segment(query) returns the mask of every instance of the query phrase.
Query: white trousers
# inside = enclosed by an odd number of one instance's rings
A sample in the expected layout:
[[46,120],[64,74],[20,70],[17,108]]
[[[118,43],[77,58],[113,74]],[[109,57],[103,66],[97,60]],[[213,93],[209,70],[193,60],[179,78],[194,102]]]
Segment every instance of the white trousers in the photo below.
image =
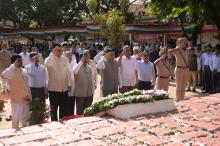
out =
[[8,85],[6,81],[7,80],[1,79],[0,82],[0,87],[2,91],[7,91],[8,89]]
[[29,106],[28,102],[16,103],[11,102],[12,114],[12,128],[18,130],[19,128],[19,123],[21,123],[22,127],[27,126],[28,126],[28,121],[27,121],[30,116]]

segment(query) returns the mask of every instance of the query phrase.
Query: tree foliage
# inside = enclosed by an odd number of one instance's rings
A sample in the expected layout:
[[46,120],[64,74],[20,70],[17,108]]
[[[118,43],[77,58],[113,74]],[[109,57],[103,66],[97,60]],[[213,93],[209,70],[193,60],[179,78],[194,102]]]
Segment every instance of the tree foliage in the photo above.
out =
[[[151,14],[155,15],[159,17],[164,21],[168,21],[172,19],[178,19],[180,23],[181,21],[183,31],[185,36],[187,36],[193,43],[194,44],[196,43],[199,32],[201,32],[202,28],[204,24],[210,23],[215,24],[220,30],[220,3],[214,0],[184,0],[149,0],[151,1],[144,2],[148,4],[148,7],[147,7]],[[187,35],[187,34],[183,25],[187,23],[193,30],[191,36]]]
[[[159,17],[164,21],[168,22],[169,21],[173,19],[178,19],[181,24],[184,34],[189,40],[191,40],[194,45],[197,43],[197,40],[199,32],[201,32],[202,27],[205,22],[206,18],[204,14],[204,3],[200,0],[188,0],[190,1],[182,0],[152,0],[148,2],[148,7],[147,7],[150,13]],[[189,28],[190,27],[192,29],[191,36],[189,36],[185,30],[184,24],[186,24],[187,22]]]
[[132,0],[134,1],[126,0],[86,0],[86,5],[88,8],[92,13],[93,14],[107,13],[109,11],[113,9],[120,11],[125,18],[125,23],[134,23],[135,18],[133,13],[129,12],[129,6],[133,4],[135,2],[139,0]]
[[14,26],[18,27],[19,28],[42,27],[58,26],[69,25],[74,25],[81,21],[81,18],[82,14],[86,8],[85,4],[85,0],[0,0],[0,19],[9,20],[13,22]]
[[120,41],[123,37],[125,32],[124,33],[124,28],[123,24],[124,22],[124,18],[119,10],[113,9],[111,10],[110,10],[106,13],[102,14],[98,14],[95,16],[95,20],[99,25],[101,28],[103,35],[108,39],[108,43],[115,48],[119,45]]

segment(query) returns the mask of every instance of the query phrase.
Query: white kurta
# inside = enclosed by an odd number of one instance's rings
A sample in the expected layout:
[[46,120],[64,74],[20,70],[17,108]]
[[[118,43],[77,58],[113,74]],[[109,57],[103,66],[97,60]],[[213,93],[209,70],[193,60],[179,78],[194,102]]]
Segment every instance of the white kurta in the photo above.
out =
[[11,98],[12,116],[12,128],[17,129],[19,128],[19,122],[21,122],[22,126],[26,126],[27,124],[27,120],[30,115],[28,101],[24,101],[27,99],[31,99],[30,89],[29,88],[28,81],[28,77],[26,73],[25,73],[23,69],[16,68],[14,64],[11,65],[11,66],[4,71],[2,73],[2,77],[7,80],[9,84],[11,89],[10,94]]

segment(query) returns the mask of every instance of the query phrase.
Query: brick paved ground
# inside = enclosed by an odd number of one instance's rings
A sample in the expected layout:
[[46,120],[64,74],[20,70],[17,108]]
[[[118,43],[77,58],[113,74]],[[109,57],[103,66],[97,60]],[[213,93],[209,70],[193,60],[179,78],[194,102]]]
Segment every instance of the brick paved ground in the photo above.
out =
[[[10,101],[8,100],[6,100],[5,107],[3,111],[0,111],[0,117],[2,117],[2,121],[0,123],[0,130],[5,129],[11,128],[11,121],[9,121],[9,122],[5,120],[5,119],[9,117],[10,114],[11,116],[11,108]],[[202,95],[201,90],[197,89],[198,92],[196,93],[190,92],[186,92],[186,94],[185,98],[190,98],[203,96],[207,96],[209,94],[203,94]],[[169,91],[169,95],[171,98],[175,98],[175,91],[176,87],[175,86],[175,82],[173,81],[170,82]],[[100,96],[100,76],[98,76],[98,83],[97,81],[98,85],[96,86],[98,86],[95,92],[94,97],[94,101],[96,101]],[[0,99],[4,98],[5,99],[9,99],[6,94],[1,94],[0,92]],[[49,101],[47,98],[46,102],[49,106]]]
[[17,132],[11,129],[0,131],[0,141],[7,145],[24,145],[24,143],[28,146],[34,145],[38,146],[43,144],[48,145],[86,146],[95,145],[121,146],[128,145],[128,146],[135,145],[157,145],[180,146],[184,145],[201,146],[207,145],[212,146],[220,146],[220,94],[214,94],[206,97],[190,98],[192,99],[175,103],[177,108],[176,110],[170,112],[147,115],[140,116],[127,121],[124,121],[107,116],[101,117],[88,117],[70,120],[63,123],[55,122],[24,128]]

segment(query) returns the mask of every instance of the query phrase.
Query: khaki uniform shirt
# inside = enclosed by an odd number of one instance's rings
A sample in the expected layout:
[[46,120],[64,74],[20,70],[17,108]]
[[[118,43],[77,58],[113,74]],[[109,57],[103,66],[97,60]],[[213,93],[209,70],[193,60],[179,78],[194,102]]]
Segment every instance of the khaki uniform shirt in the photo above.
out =
[[6,69],[6,68],[10,66],[10,59],[11,55],[9,51],[0,51],[0,73]]

